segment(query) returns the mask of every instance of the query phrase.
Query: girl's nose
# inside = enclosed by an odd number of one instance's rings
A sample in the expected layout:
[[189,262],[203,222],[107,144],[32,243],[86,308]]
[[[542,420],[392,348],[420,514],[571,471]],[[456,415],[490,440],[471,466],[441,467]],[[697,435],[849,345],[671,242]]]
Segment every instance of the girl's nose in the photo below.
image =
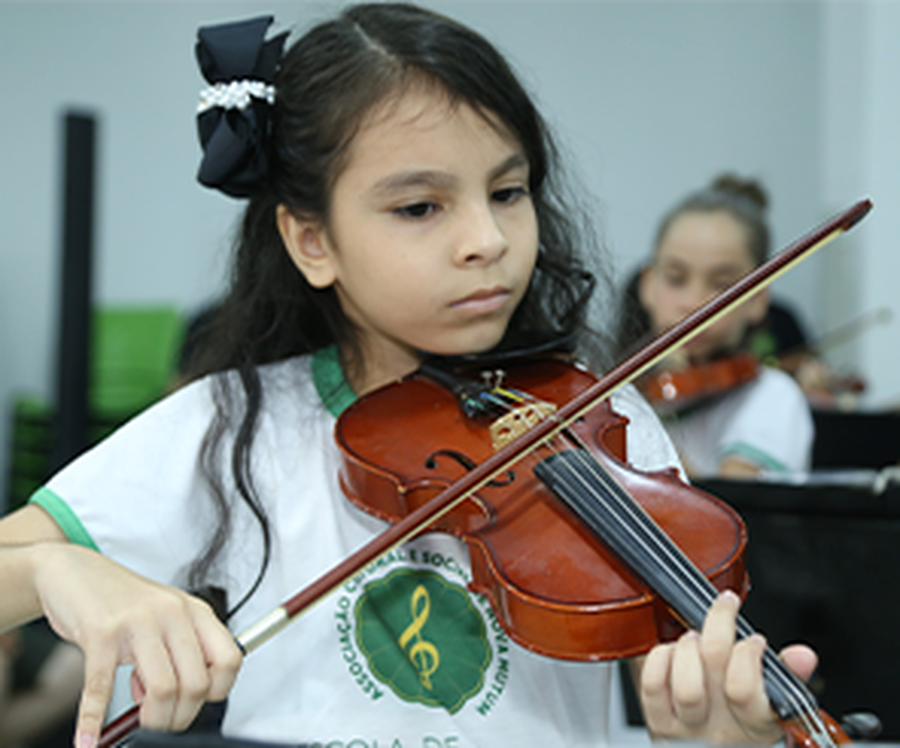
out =
[[497,261],[506,251],[508,247],[507,238],[490,206],[484,205],[475,207],[461,215],[460,219],[462,224],[455,259],[458,264],[467,265],[490,264]]
[[701,284],[697,283],[693,283],[686,289],[680,300],[682,316],[689,314],[697,309],[705,303],[710,297],[708,290]]

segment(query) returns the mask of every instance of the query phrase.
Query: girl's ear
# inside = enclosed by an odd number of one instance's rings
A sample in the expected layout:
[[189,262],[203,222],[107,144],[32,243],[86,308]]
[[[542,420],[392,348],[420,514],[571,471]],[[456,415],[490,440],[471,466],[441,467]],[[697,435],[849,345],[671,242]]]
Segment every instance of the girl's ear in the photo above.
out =
[[332,286],[336,279],[336,274],[332,256],[332,251],[325,228],[317,222],[300,220],[283,205],[278,205],[276,212],[277,225],[284,244],[293,262],[312,287],[322,289]]

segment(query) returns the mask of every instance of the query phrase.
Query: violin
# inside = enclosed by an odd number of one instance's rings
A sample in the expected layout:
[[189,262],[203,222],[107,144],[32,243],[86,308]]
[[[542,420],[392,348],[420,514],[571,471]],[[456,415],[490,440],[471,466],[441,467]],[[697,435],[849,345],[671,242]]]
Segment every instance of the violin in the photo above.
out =
[[[624,421],[610,411],[607,398],[794,264],[856,224],[873,206],[864,199],[807,235],[739,281],[599,379],[580,368],[551,361],[516,368],[514,380],[475,385],[451,372],[420,372],[359,399],[339,419],[335,434],[345,460],[339,478],[351,502],[392,523],[382,534],[235,637],[245,654],[267,641],[302,612],[378,558],[423,532],[440,530],[464,539],[471,551],[473,588],[487,596],[509,636],[529,649],[565,659],[596,660],[635,655],[679,633],[678,621],[698,629],[721,586],[747,593],[743,556],[747,533],[738,515],[717,499],[686,486],[673,470],[651,473],[633,470],[624,460]],[[765,687],[789,744],[824,748],[851,741],[837,724],[821,711],[806,686],[767,648],[763,660]],[[99,748],[112,748],[138,725],[136,706],[103,729]],[[750,636],[754,629],[739,616],[738,638]]]
[[867,382],[857,374],[835,372],[820,358],[823,352],[846,343],[876,325],[888,323],[892,317],[890,308],[881,307],[871,310],[810,342],[784,352],[777,357],[776,364],[796,379],[813,406],[819,409],[833,409],[850,410],[856,406],[858,396],[866,390]]
[[[551,478],[584,481],[600,475],[612,492],[626,491],[711,582],[709,604],[726,587],[746,594],[748,588],[743,559],[747,533],[739,516],[722,502],[683,483],[674,471],[646,474],[631,469],[625,460],[625,421],[604,401],[566,429],[561,439],[538,447],[425,530],[451,533],[466,542],[472,564],[471,589],[487,597],[507,634],[524,648],[558,659],[581,660],[619,659],[644,653],[658,642],[672,640],[683,632],[683,626],[611,548],[629,545],[647,522],[638,509],[617,496],[629,514],[608,525],[614,537],[598,537],[585,527],[584,518],[560,503],[545,482],[551,463],[556,465]],[[482,463],[536,420],[547,417],[597,381],[586,369],[561,361],[549,360],[515,366],[501,384],[477,392],[477,383],[470,385],[464,397],[488,400],[487,407],[463,403],[427,369],[358,400],[340,416],[334,433],[344,460],[339,478],[346,497],[361,509],[394,525],[460,480],[473,465]],[[641,555],[653,554],[653,547],[646,547]]]
[[[625,462],[625,420],[604,400],[487,482],[421,530],[447,532],[467,542],[471,561],[471,589],[487,597],[506,634],[526,649],[559,659],[589,661],[619,659],[644,653],[657,643],[676,639],[687,625],[699,629],[718,592],[729,587],[744,597],[749,589],[744,563],[746,528],[736,512],[718,499],[684,483],[673,469],[653,473],[635,470]],[[443,385],[453,376],[428,368],[356,401],[339,417],[335,436],[344,458],[339,480],[346,496],[361,509],[395,525],[429,506],[435,497],[455,488],[472,465],[483,464],[543,418],[552,423],[558,404],[571,402],[597,381],[586,369],[551,359],[514,368],[503,382],[481,390],[474,384]],[[790,745],[832,746],[850,741],[836,722],[819,710],[813,695],[769,648],[764,654],[764,677],[769,698],[783,725]],[[754,633],[748,621],[739,616],[738,638]]]
[[755,356],[747,352],[741,352],[730,356],[691,365],[681,369],[663,369],[645,376],[637,381],[637,387],[644,396],[659,412],[666,413],[676,412],[721,395],[756,379],[760,372],[760,364]]
[[[699,363],[692,363],[681,368],[660,368],[639,378],[636,383],[639,390],[658,412],[665,415],[679,412],[719,396],[756,379],[760,375],[762,363],[756,355],[745,351]],[[834,374],[818,357],[817,353],[846,341],[872,325],[890,321],[890,310],[881,308],[871,311],[810,343],[776,356],[764,357],[766,365],[772,365],[790,374],[798,383],[814,406],[820,408],[832,408],[838,403],[853,402],[853,396],[863,393],[867,384],[859,376]]]

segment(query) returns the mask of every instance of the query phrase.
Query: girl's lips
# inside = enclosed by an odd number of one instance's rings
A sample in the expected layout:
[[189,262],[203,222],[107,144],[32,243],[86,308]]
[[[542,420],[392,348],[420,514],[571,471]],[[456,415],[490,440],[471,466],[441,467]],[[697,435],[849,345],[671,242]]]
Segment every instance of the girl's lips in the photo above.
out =
[[502,308],[511,296],[510,290],[506,288],[498,287],[476,292],[458,301],[452,303],[451,307],[455,309],[471,312],[477,314],[486,314],[495,312]]

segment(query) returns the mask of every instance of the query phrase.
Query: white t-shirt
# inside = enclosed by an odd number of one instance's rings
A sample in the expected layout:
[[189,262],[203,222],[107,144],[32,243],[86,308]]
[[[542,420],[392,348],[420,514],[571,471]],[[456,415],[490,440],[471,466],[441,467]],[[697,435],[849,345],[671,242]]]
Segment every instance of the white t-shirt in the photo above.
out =
[[709,403],[698,406],[686,413],[665,418],[663,422],[684,463],[695,477],[716,475],[721,461],[730,456],[738,457],[769,472],[806,472],[810,467],[814,428],[809,405],[802,391],[794,380],[784,372],[763,366],[758,377]]
[[[341,748],[455,748],[480,745],[583,746],[605,744],[611,670],[609,664],[563,661],[532,653],[510,641],[484,598],[466,589],[471,577],[468,547],[445,533],[428,533],[389,553],[300,616],[287,628],[247,656],[229,699],[223,732],[233,737]],[[197,455],[212,413],[209,379],[173,393],[54,477],[32,500],[49,510],[73,541],[88,545],[144,575],[183,587],[188,567],[204,546],[213,518],[208,489],[197,468]],[[338,480],[340,456],[333,437],[335,418],[322,403],[319,368],[335,367],[325,355],[287,360],[260,369],[265,393],[253,457],[253,473],[273,529],[272,560],[258,590],[228,625],[237,633],[252,625],[384,529],[385,524],[354,507],[344,498]],[[233,531],[213,580],[227,589],[232,604],[248,590],[258,571],[262,545],[257,525],[241,501],[233,509]],[[652,411],[632,389],[613,396],[615,408],[629,417],[628,448],[631,463],[647,470],[678,464],[676,454]]]

